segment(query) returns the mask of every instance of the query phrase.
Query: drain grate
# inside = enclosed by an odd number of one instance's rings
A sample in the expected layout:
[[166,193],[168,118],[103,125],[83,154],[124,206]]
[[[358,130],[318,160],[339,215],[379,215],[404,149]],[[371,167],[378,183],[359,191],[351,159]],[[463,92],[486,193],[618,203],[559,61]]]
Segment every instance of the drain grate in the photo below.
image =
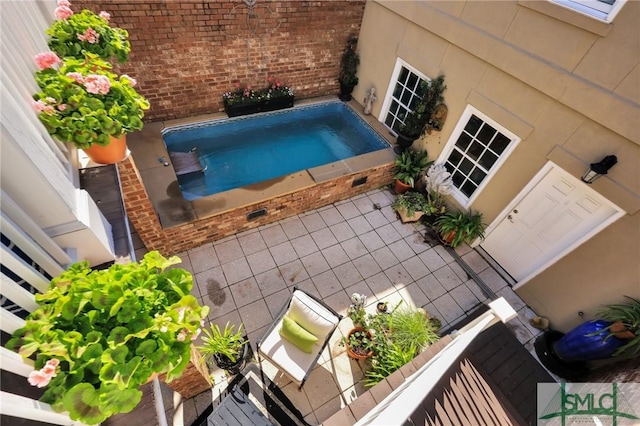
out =
[[246,216],[248,221],[253,220],[260,217],[264,216],[267,214],[267,210],[266,208],[262,208],[248,213],[247,214]]

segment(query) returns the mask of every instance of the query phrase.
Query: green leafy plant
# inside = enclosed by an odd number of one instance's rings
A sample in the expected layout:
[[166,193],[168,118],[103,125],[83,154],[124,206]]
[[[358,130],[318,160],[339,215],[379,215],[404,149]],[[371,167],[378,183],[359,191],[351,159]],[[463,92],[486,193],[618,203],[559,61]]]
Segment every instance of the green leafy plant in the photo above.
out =
[[52,52],[37,55],[36,60],[41,69],[36,72],[36,80],[41,91],[35,94],[33,105],[40,120],[51,135],[64,142],[72,143],[78,148],[89,148],[92,144],[107,145],[110,141],[109,136],[118,137],[125,133],[140,130],[143,126],[142,118],[149,107],[149,102],[134,89],[136,80],[126,75],[118,76],[110,71],[112,65],[89,53],[85,59],[66,58],[62,61]]
[[428,153],[424,150],[404,150],[401,155],[396,158],[394,163],[395,167],[395,178],[403,182],[404,183],[413,187],[421,171],[427,168],[432,163],[428,159]]
[[358,39],[354,36],[350,36],[348,39],[347,44],[341,58],[339,75],[338,79],[341,85],[348,86],[356,86],[360,80],[357,76],[357,69],[360,63],[360,59],[356,49]]
[[79,59],[84,59],[86,53],[91,53],[104,60],[109,60],[115,56],[120,63],[126,62],[131,49],[127,30],[115,27],[109,25],[110,15],[103,11],[97,15],[89,10],[83,10],[75,15],[70,7],[70,2],[66,0],[59,0],[54,14],[57,19],[45,32],[49,36],[48,47],[60,57],[73,57]]
[[399,308],[399,303],[390,314],[379,314],[369,321],[373,336],[374,355],[371,364],[371,368],[365,372],[365,385],[371,387],[410,361],[423,349],[439,340],[436,325],[423,309]]
[[55,411],[68,411],[71,418],[89,424],[98,424],[113,414],[130,412],[139,402],[143,394],[137,388],[149,380],[153,373],[166,373],[166,380],[170,381],[180,376],[190,359],[191,341],[197,337],[209,307],[199,305],[197,299],[190,294],[193,283],[191,274],[184,269],[168,267],[180,263],[179,257],[165,258],[155,251],[146,254],[142,261],[122,265],[116,264],[105,270],[91,270],[87,262],[76,263],[52,281],[46,293],[34,296],[40,306],[27,317],[26,325],[15,332],[5,346],[16,350],[25,358],[35,356],[35,370],[29,375],[29,382],[34,385],[47,388],[40,400],[50,404]]
[[424,212],[428,206],[426,197],[422,193],[413,191],[408,191],[398,195],[391,205],[391,206],[394,211],[398,211],[404,209],[407,216],[413,216],[416,212],[420,211]]
[[444,75],[440,75],[432,80],[422,81],[418,89],[418,98],[414,106],[404,119],[402,124],[398,128],[399,133],[411,139],[415,139],[421,136],[424,132],[438,104],[442,103],[444,100],[443,94],[447,87],[444,83]]
[[342,346],[348,346],[348,348],[358,356],[365,357],[369,355],[374,349],[374,341],[370,332],[366,329],[362,327],[356,327],[346,336],[341,339],[340,344]]
[[482,214],[478,212],[474,212],[470,210],[469,212],[447,212],[436,219],[434,223],[435,227],[440,233],[443,240],[452,247],[456,247],[465,242],[469,243],[478,238],[484,239],[485,224],[482,221]]
[[248,342],[243,336],[243,327],[241,323],[235,332],[235,326],[227,322],[223,331],[217,324],[210,324],[210,329],[205,329],[202,338],[203,344],[198,346],[198,350],[208,359],[213,359],[220,368],[226,368],[231,365],[236,364],[241,356],[243,347]]
[[628,340],[628,342],[616,350],[613,355],[615,356],[623,354],[628,354],[634,356],[640,353],[640,300],[629,296],[624,296],[631,301],[627,303],[613,304],[607,305],[598,311],[598,315],[603,319],[612,323],[605,330],[606,334],[605,340],[614,336]]

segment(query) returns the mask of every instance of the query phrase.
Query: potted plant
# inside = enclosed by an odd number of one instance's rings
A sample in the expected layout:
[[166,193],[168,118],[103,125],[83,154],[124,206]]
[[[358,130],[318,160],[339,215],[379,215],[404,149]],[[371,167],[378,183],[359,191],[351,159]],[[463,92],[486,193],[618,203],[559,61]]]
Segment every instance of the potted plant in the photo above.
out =
[[446,213],[447,209],[445,202],[445,196],[450,194],[452,186],[452,180],[451,175],[443,164],[432,164],[429,168],[424,176],[425,189],[427,202],[423,211],[428,218],[432,224],[440,215]]
[[6,344],[6,348],[15,349],[25,358],[35,358],[35,370],[28,376],[29,384],[47,388],[40,400],[49,403],[56,412],[68,411],[71,418],[89,424],[97,424],[114,414],[130,412],[140,401],[143,394],[138,388],[155,374],[166,373],[166,381],[179,377],[190,360],[192,340],[198,336],[201,325],[208,312],[208,307],[199,305],[197,299],[190,294],[193,283],[191,274],[184,269],[168,267],[180,263],[179,257],[165,258],[155,251],[146,254],[142,261],[122,265],[117,263],[105,270],[91,270],[86,261],[75,264],[53,280],[45,293],[34,296],[40,306],[27,317],[25,326],[17,330]]
[[86,53],[90,53],[104,60],[109,60],[115,56],[119,63],[126,63],[131,49],[127,30],[115,27],[111,27],[109,23],[110,17],[109,13],[102,11],[97,15],[89,10],[83,10],[79,13],[74,14],[70,7],[71,3],[67,0],[58,0],[54,15],[57,19],[45,32],[49,36],[48,47],[60,57],[73,57],[77,59],[84,59]]
[[339,77],[340,90],[339,99],[343,101],[350,101],[352,97],[351,93],[359,81],[357,74],[357,69],[360,62],[359,56],[356,50],[358,38],[354,36],[349,36],[345,49],[341,57]]
[[427,200],[422,193],[414,191],[408,191],[398,195],[397,197],[391,205],[392,209],[397,212],[403,224],[404,223],[417,221],[426,213],[424,212],[427,207]]
[[[76,148],[83,149],[97,163],[116,163],[126,156],[126,144],[125,133],[142,129],[144,112],[150,107],[148,101],[135,91],[136,80],[126,75],[119,76],[111,72],[111,65],[90,53],[83,59],[68,57],[61,60],[53,51],[36,55],[36,61],[40,69],[35,77],[41,91],[35,94],[33,106],[48,132],[59,140],[73,144]],[[114,154],[112,159],[101,147],[114,149],[119,138],[122,145]]]
[[374,354],[373,349],[372,333],[363,327],[355,327],[349,331],[347,335],[341,342],[342,345],[346,346],[348,356],[353,359],[360,360],[371,358]]
[[455,248],[464,243],[470,243],[477,238],[484,238],[484,233],[485,225],[482,221],[482,213],[469,210],[469,212],[448,212],[437,218],[434,222],[434,226],[439,232],[443,242],[448,245]]
[[225,111],[229,117],[241,116],[260,112],[276,110],[293,107],[294,103],[294,90],[283,84],[277,77],[269,76],[267,79],[267,86],[260,89],[253,89],[251,85],[244,86],[236,82],[234,90],[222,94]]
[[223,332],[217,324],[210,324],[210,329],[205,329],[202,338],[203,344],[198,346],[198,350],[204,355],[207,361],[211,360],[220,368],[233,375],[238,374],[242,369],[246,360],[248,348],[248,340],[244,338],[242,323],[234,332],[235,326],[227,322]]
[[370,368],[365,373],[365,386],[372,386],[378,383],[386,377],[410,361],[426,347],[439,340],[437,322],[433,321],[423,309],[399,308],[400,303],[388,314],[380,314],[370,317],[369,322],[372,335],[374,352]]
[[430,165],[428,158],[427,150],[408,150],[401,153],[399,157],[396,158],[394,163],[395,167],[395,192],[399,194],[407,191],[413,187],[420,172]]
[[419,138],[425,131],[430,119],[434,114],[436,107],[444,101],[443,93],[446,89],[444,82],[444,75],[440,75],[434,79],[427,81],[422,81],[418,92],[419,96],[414,107],[405,117],[402,124],[398,128],[397,145],[393,150],[399,154],[411,146],[415,140]]
[[601,319],[585,322],[576,327],[563,336],[553,344],[553,351],[563,362],[587,361],[607,358],[622,355],[637,356],[640,352],[640,300],[628,296],[624,296],[630,301],[627,303],[613,304],[605,306],[596,313]]

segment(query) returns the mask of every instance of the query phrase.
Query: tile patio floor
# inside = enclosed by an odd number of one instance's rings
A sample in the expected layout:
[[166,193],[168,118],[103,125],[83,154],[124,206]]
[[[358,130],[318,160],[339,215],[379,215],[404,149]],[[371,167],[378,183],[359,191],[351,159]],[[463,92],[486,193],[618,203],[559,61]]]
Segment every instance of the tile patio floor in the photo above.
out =
[[[421,224],[402,224],[389,206],[396,196],[389,190],[383,188],[340,202],[177,254],[184,262],[179,266],[191,271],[195,278],[193,293],[202,303],[210,307],[209,320],[222,326],[228,321],[235,324],[242,322],[255,350],[255,343],[287,300],[294,286],[320,297],[340,313],[345,314],[350,303],[349,296],[355,292],[366,294],[368,309],[374,309],[377,301],[389,301],[391,307],[401,300],[408,305],[425,308],[431,315],[440,318],[445,329],[461,320],[474,308],[489,299],[443,246],[431,246],[424,241],[425,226]],[[352,326],[350,319],[345,316],[302,391],[266,361],[262,363],[265,372],[286,394],[312,425],[321,423],[365,391],[362,381],[364,365],[348,358],[338,341]],[[508,324],[519,339],[531,352],[533,340],[539,331],[529,326],[527,319],[534,315],[500,276],[476,251],[464,246],[456,252],[496,295],[505,297],[520,316]],[[189,425],[211,400],[208,396],[185,401],[172,423]],[[217,383],[212,392],[214,400],[227,383],[222,371],[215,373]]]

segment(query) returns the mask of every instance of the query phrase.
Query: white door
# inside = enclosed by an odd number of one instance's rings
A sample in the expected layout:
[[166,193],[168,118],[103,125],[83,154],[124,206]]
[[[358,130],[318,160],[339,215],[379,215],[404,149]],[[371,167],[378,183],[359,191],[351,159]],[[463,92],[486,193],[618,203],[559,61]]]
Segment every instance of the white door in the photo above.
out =
[[548,163],[527,187],[518,196],[510,208],[502,214],[503,218],[492,227],[481,246],[496,262],[521,284],[553,263],[621,216],[622,211],[583,182],[552,163]]

